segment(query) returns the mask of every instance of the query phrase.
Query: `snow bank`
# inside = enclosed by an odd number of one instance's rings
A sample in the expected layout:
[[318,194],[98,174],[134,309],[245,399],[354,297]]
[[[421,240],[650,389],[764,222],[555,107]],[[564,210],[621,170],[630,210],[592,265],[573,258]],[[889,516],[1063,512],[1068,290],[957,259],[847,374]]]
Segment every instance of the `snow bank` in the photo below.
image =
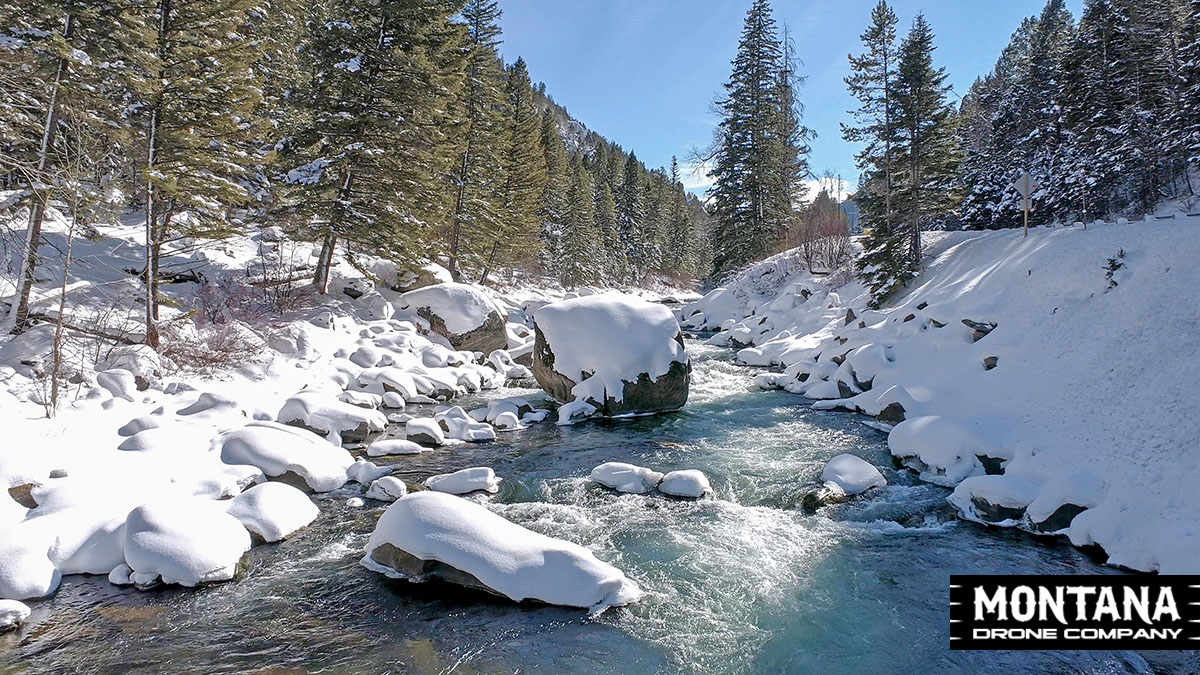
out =
[[637,585],[616,568],[595,558],[591,552],[576,544],[536,533],[511,522],[479,505],[460,498],[435,492],[419,492],[403,497],[390,506],[380,519],[367,544],[363,564],[374,571],[419,582],[427,579],[429,574],[406,575],[387,564],[397,550],[422,561],[437,561],[469,575],[487,588],[514,601],[535,600],[550,604],[590,608],[595,611],[636,601],[643,595]]
[[663,478],[664,474],[645,468],[621,462],[608,462],[595,467],[590,473],[591,480],[607,487],[618,491],[639,494],[643,494],[656,488]]

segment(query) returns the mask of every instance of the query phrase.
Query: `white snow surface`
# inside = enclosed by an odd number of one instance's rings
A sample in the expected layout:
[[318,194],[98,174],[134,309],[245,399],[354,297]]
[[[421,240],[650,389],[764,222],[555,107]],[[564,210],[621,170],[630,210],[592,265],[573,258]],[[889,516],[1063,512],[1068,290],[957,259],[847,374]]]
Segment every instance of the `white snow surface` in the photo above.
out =
[[[1114,565],[1165,573],[1200,573],[1200,465],[1191,458],[1200,423],[1194,412],[1200,403],[1200,310],[1194,284],[1200,276],[1200,218],[1178,216],[1171,220],[1031,229],[1026,239],[1019,230],[925,233],[924,269],[904,293],[879,310],[868,309],[865,290],[848,276],[816,277],[804,271],[793,251],[750,269],[721,289],[679,311],[685,327],[723,328],[713,343],[750,345],[737,354],[741,362],[782,367],[784,372],[759,375],[756,383],[817,399],[816,407],[853,409],[873,416],[893,401],[904,406],[907,420],[890,431],[889,447],[926,479],[959,488],[959,497],[1005,482],[973,480],[985,472],[979,454],[1031,488],[1024,491],[1041,519],[1065,502],[1087,507],[1065,532],[1075,544],[1100,544]],[[963,320],[997,325],[976,342]],[[1112,289],[1105,278],[1106,262],[1123,251]],[[987,357],[997,357],[994,369],[984,368]]]
[[363,564],[370,569],[392,576],[399,576],[394,570],[380,565],[371,559],[372,551],[386,542],[422,560],[437,560],[472,575],[491,589],[515,601],[531,599],[557,605],[589,608],[594,612],[636,601],[642,596],[641,590],[618,569],[598,559],[584,547],[526,529],[466,499],[431,491],[408,494],[390,506],[380,519],[367,544]]
[[126,562],[135,574],[158,576],[163,583],[190,586],[231,579],[243,554],[252,547],[250,536],[240,520],[225,511],[220,502],[196,498],[190,500],[168,499],[147,502],[132,511],[126,523],[123,545]]
[[490,313],[498,313],[503,317],[505,313],[487,291],[474,285],[452,282],[447,282],[428,286],[401,294],[398,310],[402,316],[416,317],[418,308],[427,308],[435,315],[441,318],[450,332],[459,335],[467,333],[482,326]]
[[30,616],[31,612],[30,608],[23,603],[16,600],[0,600],[0,632],[11,630],[17,627],[25,621]]

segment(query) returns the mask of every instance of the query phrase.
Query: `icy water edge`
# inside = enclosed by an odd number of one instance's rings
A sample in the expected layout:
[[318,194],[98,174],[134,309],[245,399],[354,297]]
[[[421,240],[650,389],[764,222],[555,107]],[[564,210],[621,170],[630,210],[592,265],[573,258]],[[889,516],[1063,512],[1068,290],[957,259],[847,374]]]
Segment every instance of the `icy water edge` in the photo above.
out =
[[[947,607],[949,574],[1117,573],[1058,541],[956,521],[945,501],[946,489],[921,483],[909,472],[892,468],[884,436],[850,414],[812,410],[803,398],[780,392],[759,392],[750,385],[754,371],[731,363],[728,350],[688,342],[694,369],[690,403],[678,414],[556,428],[550,421],[482,445],[458,446],[390,460],[408,482],[469,466],[492,466],[504,480],[500,493],[485,500],[497,513],[535,530],[581,543],[637,581],[648,594],[637,604],[592,617],[579,610],[511,603],[440,583],[418,584],[389,580],[358,565],[362,548],[385,504],[368,500],[366,508],[348,508],[345,499],[362,494],[357,483],[319,497],[322,513],[314,524],[283,543],[252,548],[238,581],[198,590],[165,589],[144,593],[112,586],[102,577],[70,576],[51,600],[36,603],[29,626],[0,638],[0,671],[7,673],[135,672],[293,672],[838,673],[992,672],[1117,673],[1200,672],[1200,656],[1193,652],[949,652]],[[662,471],[698,467],[711,478],[717,498],[698,502],[611,493],[585,479],[591,468],[605,461],[626,461]],[[803,484],[815,479],[826,460],[846,451],[880,466],[890,485],[854,501],[808,514],[798,507]],[[487,393],[487,397],[521,395],[538,401],[541,392],[509,389]]]

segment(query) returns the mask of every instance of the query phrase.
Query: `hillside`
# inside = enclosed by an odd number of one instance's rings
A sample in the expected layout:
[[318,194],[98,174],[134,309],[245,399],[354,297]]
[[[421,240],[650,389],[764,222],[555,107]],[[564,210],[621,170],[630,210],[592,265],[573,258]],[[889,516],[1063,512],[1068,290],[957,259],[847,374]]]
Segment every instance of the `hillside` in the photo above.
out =
[[1200,375],[1199,307],[1193,287],[1200,271],[1199,218],[1031,230],[1027,239],[1018,231],[930,233],[924,269],[903,295],[878,312],[866,309],[868,298],[857,281],[846,284],[809,276],[785,254],[758,265],[680,313],[686,326],[723,329],[712,341],[749,345],[738,352],[740,362],[784,368],[757,378],[762,388],[779,388],[817,400],[815,407],[855,410],[878,416],[894,456],[929,480],[957,488],[950,500],[962,517],[1042,532],[1061,532],[1075,544],[1101,546],[1110,563],[1138,570],[1183,573],[1200,572],[1200,529],[1193,515],[1200,510],[1200,471],[1191,450],[1200,427],[1192,412],[1199,401],[1193,384]]

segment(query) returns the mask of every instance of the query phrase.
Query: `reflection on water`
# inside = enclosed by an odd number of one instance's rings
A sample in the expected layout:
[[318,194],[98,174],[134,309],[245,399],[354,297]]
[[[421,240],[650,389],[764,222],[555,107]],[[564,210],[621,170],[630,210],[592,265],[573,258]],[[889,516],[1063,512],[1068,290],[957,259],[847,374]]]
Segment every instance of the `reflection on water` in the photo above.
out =
[[[470,466],[492,466],[503,479],[501,492],[485,501],[496,512],[535,530],[581,543],[637,580],[648,595],[639,603],[591,618],[578,610],[510,603],[443,584],[411,584],[368,572],[357,561],[384,504],[348,509],[345,500],[362,492],[356,484],[321,497],[320,520],[288,541],[251,550],[238,581],[200,590],[165,589],[145,593],[113,587],[100,577],[68,577],[54,599],[34,604],[35,617],[21,632],[0,637],[0,670],[15,672],[240,672],[271,669],[338,672],[824,672],[1110,672],[1197,671],[1196,653],[1075,652],[948,652],[946,601],[950,573],[1115,573],[1056,541],[954,521],[944,501],[947,491],[892,469],[882,434],[864,427],[855,416],[811,410],[798,396],[752,391],[750,370],[729,363],[727,351],[690,343],[695,365],[692,399],[684,411],[671,415],[561,427],[548,423],[501,436],[497,443],[455,446],[414,457],[388,458],[407,481]],[[626,461],[660,470],[697,467],[709,475],[718,498],[698,502],[611,493],[585,480],[590,468],[605,461]],[[890,485],[867,497],[808,515],[795,508],[803,484],[815,478],[825,460],[841,452],[852,452],[880,466]],[[543,396],[532,390],[504,390],[487,396]]]

